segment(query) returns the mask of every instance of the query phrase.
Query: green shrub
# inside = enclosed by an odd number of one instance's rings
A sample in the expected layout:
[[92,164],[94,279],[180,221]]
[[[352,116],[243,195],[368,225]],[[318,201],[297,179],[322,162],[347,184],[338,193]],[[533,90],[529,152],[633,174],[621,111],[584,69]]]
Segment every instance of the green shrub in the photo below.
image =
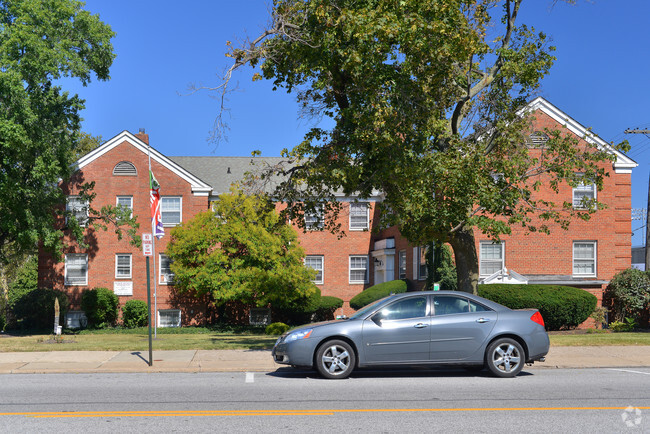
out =
[[311,321],[324,321],[333,320],[335,311],[343,306],[343,300],[339,298],[331,296],[321,296],[320,299],[320,303],[318,309],[314,312],[312,316]]
[[69,303],[67,295],[63,292],[51,289],[37,289],[39,288],[27,291],[16,292],[10,301],[10,308],[13,314],[15,321],[15,326],[24,329],[53,329],[55,310],[55,298],[59,299],[60,310],[59,321],[59,325],[62,325]]
[[434,270],[432,283],[427,280],[427,287],[433,290],[433,283],[439,283],[440,287],[439,290],[457,290],[457,273],[455,265],[453,261],[453,256],[450,248],[448,245],[440,243],[436,243],[435,249],[435,254],[433,260],[433,268]]
[[548,285],[524,285],[491,284],[487,285],[479,285],[478,290],[479,295],[513,309],[535,308],[539,310],[544,319],[547,330],[556,330],[574,328],[586,320],[593,312],[597,303],[597,298],[588,292],[577,288],[571,287]]
[[623,271],[615,275],[610,282],[604,293],[604,301],[610,308],[611,315],[610,320],[621,322],[627,317],[642,324],[650,305],[650,278],[647,272],[631,268]]
[[124,327],[128,328],[143,327],[148,325],[148,317],[149,311],[147,303],[141,300],[128,300],[122,308],[122,319]]
[[620,321],[615,321],[609,324],[609,328],[614,332],[632,332],[636,326],[636,322],[632,319],[626,317],[624,322]]
[[94,328],[102,328],[115,325],[117,320],[119,311],[118,308],[119,301],[117,296],[110,290],[106,288],[96,288],[82,292],[81,308],[85,313],[88,320],[88,326]]
[[353,309],[357,310],[375,301],[394,293],[394,294],[406,292],[407,288],[407,283],[399,279],[387,282],[381,283],[370,287],[358,294],[350,300],[350,305]]
[[268,325],[265,329],[265,333],[268,335],[280,335],[284,333],[291,328],[291,327],[284,323],[280,322],[276,322]]

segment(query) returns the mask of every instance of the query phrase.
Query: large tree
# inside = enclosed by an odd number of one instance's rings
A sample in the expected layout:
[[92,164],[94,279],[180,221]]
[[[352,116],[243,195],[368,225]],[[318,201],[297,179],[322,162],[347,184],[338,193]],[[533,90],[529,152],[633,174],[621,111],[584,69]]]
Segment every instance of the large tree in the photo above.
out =
[[[56,82],[63,77],[77,78],[85,85],[94,77],[100,80],[108,80],[110,67],[114,58],[111,40],[114,34],[110,27],[82,8],[84,3],[74,0],[2,0],[0,4],[0,268],[4,277],[4,266],[34,251],[39,240],[43,247],[57,254],[63,247],[63,232],[56,222],[57,214],[65,213],[65,197],[59,185],[60,180],[69,180],[74,170],[73,164],[81,150],[92,146],[93,137],[80,135],[80,111],[84,108],[83,99],[64,91]],[[91,213],[93,220],[102,224],[112,221],[125,222],[124,214],[109,208]],[[83,230],[73,223],[69,229],[83,243]],[[82,190],[87,199],[92,199],[91,185],[82,185]]]
[[299,308],[310,301],[319,291],[312,281],[314,272],[303,265],[304,252],[298,243],[296,230],[282,220],[273,203],[266,196],[245,194],[234,188],[230,193],[223,194],[213,205],[213,210],[204,211],[173,229],[166,252],[173,261],[171,267],[174,274],[175,285],[180,291],[199,296],[208,294],[216,304],[237,301],[262,307],[269,305],[284,309]]
[[[436,241],[452,245],[458,272],[458,289],[475,293],[479,268],[473,232],[478,229],[496,240],[517,224],[533,231],[548,232],[553,223],[565,227],[575,217],[587,218],[601,203],[585,203],[585,210],[576,210],[567,203],[541,200],[535,193],[542,182],[557,191],[561,183],[594,183],[601,189],[609,153],[556,131],[545,131],[549,138],[542,150],[525,146],[525,134],[530,134],[531,118],[524,108],[555,60],[545,35],[517,21],[522,1],[464,0],[274,0],[269,27],[258,37],[238,46],[228,43],[232,63],[217,91],[225,96],[233,71],[247,64],[260,69],[253,79],[270,79],[276,88],[295,93],[305,116],[331,118],[332,128],[313,127],[301,143],[283,153],[289,164],[278,171],[286,177],[274,194],[288,204],[287,214],[295,216],[327,203],[329,217],[335,217],[338,209],[335,192],[366,198],[378,190],[384,194],[381,226],[397,225],[410,242],[424,244]],[[217,134],[223,129],[220,115],[216,120]]]

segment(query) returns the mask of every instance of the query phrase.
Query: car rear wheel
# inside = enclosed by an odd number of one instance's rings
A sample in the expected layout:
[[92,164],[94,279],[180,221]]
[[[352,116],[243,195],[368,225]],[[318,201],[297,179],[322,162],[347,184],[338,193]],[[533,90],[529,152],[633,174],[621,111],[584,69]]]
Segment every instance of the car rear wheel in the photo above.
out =
[[347,342],[339,340],[330,340],[321,345],[318,350],[316,356],[316,363],[317,369],[322,376],[329,379],[340,379],[347,378],[351,373],[355,365],[355,354],[353,349]]
[[500,338],[491,343],[487,350],[486,359],[489,370],[496,376],[506,378],[516,376],[522,369],[525,362],[525,354],[521,345],[515,340],[508,338]]

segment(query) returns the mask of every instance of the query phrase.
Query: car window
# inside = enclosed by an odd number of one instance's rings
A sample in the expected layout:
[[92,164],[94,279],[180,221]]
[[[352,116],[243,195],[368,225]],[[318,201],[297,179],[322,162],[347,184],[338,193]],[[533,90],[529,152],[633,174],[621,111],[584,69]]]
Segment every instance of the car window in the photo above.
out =
[[434,313],[436,316],[454,314],[469,312],[469,304],[467,299],[461,297],[446,295],[434,296]]
[[380,312],[382,320],[394,320],[414,318],[422,317],[426,316],[426,310],[427,302],[426,297],[412,297],[410,298],[404,299],[391,304],[381,310]]
[[490,311],[492,310],[482,305],[471,300],[470,299],[469,304],[470,312],[479,312]]

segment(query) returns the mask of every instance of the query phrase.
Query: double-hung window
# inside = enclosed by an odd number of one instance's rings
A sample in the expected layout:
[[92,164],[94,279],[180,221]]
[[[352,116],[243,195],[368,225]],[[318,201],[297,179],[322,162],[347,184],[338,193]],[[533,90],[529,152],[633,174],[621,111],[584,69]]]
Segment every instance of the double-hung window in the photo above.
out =
[[573,275],[578,276],[596,276],[597,245],[596,241],[573,241]]
[[64,277],[65,285],[88,285],[88,254],[65,254],[65,266]]
[[132,276],[132,254],[116,254],[115,259],[115,277],[118,279],[130,279]]
[[407,265],[406,252],[407,251],[403,250],[399,252],[398,259],[399,279],[406,279],[406,271]]
[[116,206],[131,210],[129,217],[132,217],[133,203],[133,196],[117,196],[116,199]]
[[160,254],[159,259],[160,268],[159,273],[159,284],[173,284],[174,279],[174,275],[171,269],[171,265],[172,261],[168,256],[164,254]]
[[89,215],[88,210],[89,206],[87,201],[78,196],[68,196],[66,200],[66,209],[78,222],[79,226],[84,226],[87,224]]
[[491,241],[480,241],[479,266],[479,272],[480,276],[489,276],[503,269],[504,265],[504,243],[499,243]]
[[349,283],[368,283],[368,255],[355,255],[349,257]]
[[322,206],[310,212],[305,212],[304,216],[305,222],[305,230],[319,230],[323,228],[323,211]]
[[413,249],[414,255],[413,260],[414,270],[414,279],[419,280],[426,280],[428,275],[428,270],[426,260],[426,255],[428,248],[427,246],[420,246]]
[[589,183],[581,182],[572,189],[572,201],[574,209],[587,209],[586,201],[592,201],[596,199],[596,187],[594,183]]
[[349,222],[349,226],[350,230],[367,230],[369,226],[369,207],[367,203],[363,202],[350,202]]
[[322,284],[324,280],[324,257],[321,255],[311,255],[305,257],[305,266],[312,268],[317,272],[316,276],[312,282],[316,284]]
[[162,196],[161,199],[161,211],[162,221],[164,226],[175,226],[182,222],[182,200],[181,196]]

